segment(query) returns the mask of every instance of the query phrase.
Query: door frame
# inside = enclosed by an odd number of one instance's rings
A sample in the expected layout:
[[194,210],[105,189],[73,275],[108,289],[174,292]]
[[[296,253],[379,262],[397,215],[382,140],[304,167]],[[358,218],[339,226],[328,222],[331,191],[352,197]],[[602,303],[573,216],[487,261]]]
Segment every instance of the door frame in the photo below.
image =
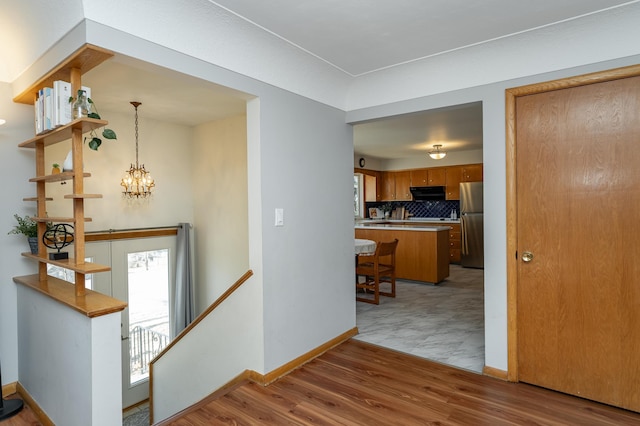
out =
[[572,77],[506,89],[505,93],[506,133],[506,203],[507,249],[507,381],[519,382],[518,369],[517,300],[518,293],[517,224],[516,159],[517,149],[516,120],[516,101],[518,97],[616,80],[626,78],[640,76],[640,65],[634,65]]

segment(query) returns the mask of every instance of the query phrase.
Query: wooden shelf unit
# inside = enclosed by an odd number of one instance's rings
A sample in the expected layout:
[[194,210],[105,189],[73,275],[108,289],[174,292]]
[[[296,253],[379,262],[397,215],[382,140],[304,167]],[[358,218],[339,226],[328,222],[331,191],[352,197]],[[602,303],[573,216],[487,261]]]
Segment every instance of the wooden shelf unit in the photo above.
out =
[[[108,121],[89,118],[79,118],[66,125],[54,129],[19,144],[20,148],[35,149],[36,176],[28,181],[36,183],[37,196],[24,199],[37,202],[37,213],[33,219],[38,223],[38,243],[40,256],[25,252],[21,255],[39,262],[38,275],[26,277],[15,277],[14,281],[25,284],[43,291],[48,287],[47,282],[55,282],[57,287],[66,282],[47,275],[47,263],[75,271],[75,297],[83,299],[87,293],[85,286],[85,275],[110,270],[107,266],[85,262],[85,239],[84,224],[92,220],[84,215],[84,200],[101,198],[102,194],[85,194],[83,180],[91,174],[83,172],[83,134],[107,125]],[[44,86],[52,87],[55,80],[63,80],[71,82],[72,94],[81,88],[81,75],[113,56],[112,52],[87,44],[68,57],[52,70],[20,94],[14,98],[15,102],[33,105],[37,92]],[[47,251],[42,238],[48,222],[74,223],[74,258],[63,260],[50,260],[46,255]],[[72,181],[72,193],[63,197],[73,202],[73,217],[47,217],[46,202],[52,199],[46,197],[46,183],[66,181]],[[70,140],[74,167],[72,171],[67,171],[55,174],[45,174],[45,148],[51,145]]]

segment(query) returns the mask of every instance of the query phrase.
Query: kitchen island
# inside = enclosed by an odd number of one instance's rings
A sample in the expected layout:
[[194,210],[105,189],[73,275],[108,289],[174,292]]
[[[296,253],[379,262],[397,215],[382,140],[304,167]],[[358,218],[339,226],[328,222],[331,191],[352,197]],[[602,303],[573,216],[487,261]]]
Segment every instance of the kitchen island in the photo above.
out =
[[[399,241],[396,252],[396,278],[434,283],[440,282],[449,276],[449,227],[428,225],[415,221],[373,221],[369,220],[355,223],[355,238],[366,239],[377,241],[391,241],[396,237]],[[367,262],[368,256],[361,256],[358,262]]]

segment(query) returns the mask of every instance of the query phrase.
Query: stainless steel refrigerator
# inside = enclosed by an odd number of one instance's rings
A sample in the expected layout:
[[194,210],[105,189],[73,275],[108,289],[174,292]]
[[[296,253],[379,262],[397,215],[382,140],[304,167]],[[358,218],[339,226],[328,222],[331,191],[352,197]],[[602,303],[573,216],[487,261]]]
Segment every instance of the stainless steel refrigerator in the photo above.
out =
[[461,234],[461,265],[464,267],[479,268],[484,268],[483,241],[483,182],[460,183],[460,212]]

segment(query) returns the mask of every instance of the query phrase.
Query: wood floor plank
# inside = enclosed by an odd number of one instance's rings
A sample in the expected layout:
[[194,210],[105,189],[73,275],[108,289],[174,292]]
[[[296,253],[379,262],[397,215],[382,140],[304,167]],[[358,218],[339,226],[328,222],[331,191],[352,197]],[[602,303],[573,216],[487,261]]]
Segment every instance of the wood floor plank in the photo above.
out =
[[640,425],[640,414],[524,384],[510,383],[433,362],[359,341],[351,340],[329,351],[265,388],[252,382],[235,388],[226,395],[208,403],[170,424],[183,426],[276,424],[281,425],[403,425],[492,425]]

